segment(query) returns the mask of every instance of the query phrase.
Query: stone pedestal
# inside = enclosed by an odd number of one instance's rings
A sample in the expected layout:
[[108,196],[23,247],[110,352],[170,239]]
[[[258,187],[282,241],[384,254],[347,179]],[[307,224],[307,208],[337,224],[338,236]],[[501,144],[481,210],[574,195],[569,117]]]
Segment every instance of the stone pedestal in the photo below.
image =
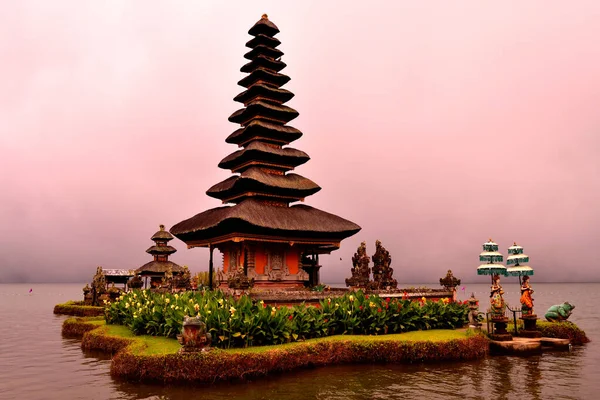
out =
[[536,322],[538,318],[536,314],[531,314],[519,318],[522,319],[524,323],[524,327],[519,333],[520,336],[530,338],[537,338],[541,337],[541,333],[537,329]]
[[493,324],[493,333],[489,335],[491,339],[497,341],[512,341],[512,336],[506,329],[509,319],[504,316],[499,317],[492,317],[491,320]]

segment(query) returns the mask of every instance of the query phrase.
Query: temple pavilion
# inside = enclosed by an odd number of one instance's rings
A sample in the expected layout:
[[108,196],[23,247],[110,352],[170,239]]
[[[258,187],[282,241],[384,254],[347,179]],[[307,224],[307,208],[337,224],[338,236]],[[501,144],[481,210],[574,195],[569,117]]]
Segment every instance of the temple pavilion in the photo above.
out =
[[310,160],[307,153],[287,146],[302,136],[302,132],[286,124],[299,115],[297,111],[285,105],[295,94],[282,88],[291,78],[279,72],[287,66],[281,59],[283,53],[277,48],[281,42],[275,37],[280,29],[264,15],[248,32],[254,37],[245,44],[251,50],[243,56],[250,61],[242,67],[241,71],[248,74],[237,83],[247,89],[233,99],[244,106],[229,117],[229,121],[242,126],[226,138],[226,142],[237,145],[239,149],[224,158],[219,164],[220,168],[231,170],[234,175],[208,189],[207,194],[222,201],[225,206],[207,210],[175,225],[170,229],[171,233],[186,243],[188,248],[203,247],[210,249],[209,276],[212,280],[214,248],[223,254],[223,270],[226,275],[240,270],[255,281],[255,286],[280,287],[295,287],[319,284],[319,254],[327,254],[339,248],[342,240],[357,233],[361,228],[354,223],[332,214],[298,203],[321,189],[315,182],[291,171]]
[[144,287],[148,287],[150,282],[151,287],[159,285],[162,281],[166,272],[170,270],[175,275],[179,274],[183,272],[183,268],[177,264],[168,260],[169,256],[178,251],[167,243],[174,238],[166,229],[164,225],[160,225],[158,230],[150,239],[156,243],[145,251],[153,256],[153,260],[140,267],[135,271],[144,281]]

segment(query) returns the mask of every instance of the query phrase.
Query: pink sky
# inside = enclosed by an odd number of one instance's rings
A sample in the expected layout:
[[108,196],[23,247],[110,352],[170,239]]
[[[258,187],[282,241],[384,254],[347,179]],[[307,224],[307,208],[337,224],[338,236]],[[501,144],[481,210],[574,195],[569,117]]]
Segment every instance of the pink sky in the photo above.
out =
[[[362,232],[344,241],[340,250],[323,260],[322,280],[332,283],[350,275],[351,256],[363,240],[370,255],[378,238],[392,255],[396,278],[401,282],[434,282],[449,269],[465,281],[475,281],[481,244],[491,236],[505,252],[514,240],[524,246],[539,281],[600,281],[597,241],[600,237],[600,112],[600,1],[391,2],[305,1],[299,2],[117,1],[4,1],[0,18],[0,219],[0,281],[87,281],[98,264],[106,268],[136,268],[149,260],[150,237],[161,223],[169,226],[220,203],[204,194],[209,187],[231,175],[216,164],[236,148],[223,140],[237,128],[226,118],[241,106],[231,99],[244,89],[238,86],[248,30],[265,12],[279,28],[286,74],[293,79],[284,87],[297,95],[287,104],[301,113],[291,124],[305,133],[293,146],[307,152],[313,159],[296,170],[324,188],[305,203],[361,224]],[[207,269],[208,251],[200,249],[187,250],[181,241],[172,241],[178,251],[171,259],[196,271]]]

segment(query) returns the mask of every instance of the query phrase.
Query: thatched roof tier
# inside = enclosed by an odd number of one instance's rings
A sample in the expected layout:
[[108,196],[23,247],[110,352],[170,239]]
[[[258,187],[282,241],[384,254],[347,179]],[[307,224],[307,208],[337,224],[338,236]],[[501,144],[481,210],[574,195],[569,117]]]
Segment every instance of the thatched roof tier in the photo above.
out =
[[252,120],[244,127],[237,130],[226,138],[226,142],[241,145],[247,144],[249,141],[260,140],[269,143],[284,145],[288,144],[296,140],[302,136],[302,132],[297,129],[290,126],[285,126],[261,120]]
[[173,273],[182,273],[184,269],[177,264],[170,261],[152,261],[145,264],[136,270],[136,273],[144,274],[145,273],[162,273],[166,272],[169,267],[170,267]]
[[257,84],[251,86],[245,91],[236,96],[233,101],[235,101],[247,104],[254,99],[267,101],[282,104],[294,97],[293,93],[287,90],[279,88],[275,88],[271,86],[257,83]]
[[250,103],[245,107],[233,113],[229,118],[230,122],[238,123],[243,125],[255,119],[267,120],[277,122],[284,124],[296,118],[299,114],[296,110],[284,105],[274,104],[260,100],[258,100]]
[[244,56],[244,58],[251,60],[255,59],[257,56],[261,55],[275,59],[280,58],[284,54],[281,50],[273,48],[269,46],[260,44],[253,48],[248,52]]
[[317,241],[339,241],[356,233],[361,229],[358,225],[335,215],[302,204],[294,205],[290,207],[274,207],[262,201],[254,199],[247,199],[234,206],[228,206],[211,209],[194,216],[173,226],[170,230],[176,237],[188,244],[194,241],[205,240],[234,233],[239,234],[275,236],[290,238],[311,238]]
[[177,251],[174,247],[170,246],[161,246],[155,245],[150,247],[150,248],[146,250],[147,253],[155,255],[167,255],[175,253]]
[[161,224],[159,227],[159,231],[156,232],[151,238],[151,240],[156,241],[162,241],[167,242],[173,239],[174,237],[167,231],[165,229],[164,225]]
[[243,199],[249,193],[259,193],[263,196],[267,196],[284,197],[290,199],[289,201],[296,201],[318,192],[321,188],[314,182],[297,174],[291,173],[280,175],[265,172],[259,168],[249,168],[243,172],[238,176],[233,176],[211,187],[207,192],[208,195],[218,199],[237,202]]
[[219,163],[219,167],[225,169],[230,169],[234,172],[243,172],[244,170],[253,166],[259,166],[263,165],[271,168],[280,169],[287,171],[307,162],[310,158],[305,152],[291,148],[284,148],[274,147],[265,143],[257,141],[252,141],[243,150],[239,150],[227,156]]
[[276,87],[280,87],[287,83],[291,79],[288,76],[280,73],[271,71],[268,69],[261,67],[254,70],[247,76],[238,81],[238,85],[248,88],[248,87],[257,82],[264,82]]
[[265,45],[274,48],[275,48],[282,43],[276,38],[263,34],[258,34],[252,39],[246,43],[246,47],[250,48],[254,48],[258,45]]
[[250,35],[255,36],[261,34],[272,37],[273,36],[280,32],[276,25],[268,19],[268,16],[264,13],[260,20],[256,22],[252,28],[248,32]]
[[239,71],[246,73],[250,73],[259,68],[270,70],[273,72],[279,72],[287,66],[283,61],[277,60],[260,55],[253,60],[241,67]]

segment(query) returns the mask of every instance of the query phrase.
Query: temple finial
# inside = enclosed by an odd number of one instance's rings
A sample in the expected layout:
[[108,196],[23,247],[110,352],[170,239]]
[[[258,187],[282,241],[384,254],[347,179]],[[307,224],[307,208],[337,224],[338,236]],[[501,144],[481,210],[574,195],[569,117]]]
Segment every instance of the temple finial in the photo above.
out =
[[262,15],[261,18],[263,19],[267,19],[268,21],[268,16],[266,13]]
[[165,227],[162,223],[160,226],[159,224],[160,231],[164,231]]

